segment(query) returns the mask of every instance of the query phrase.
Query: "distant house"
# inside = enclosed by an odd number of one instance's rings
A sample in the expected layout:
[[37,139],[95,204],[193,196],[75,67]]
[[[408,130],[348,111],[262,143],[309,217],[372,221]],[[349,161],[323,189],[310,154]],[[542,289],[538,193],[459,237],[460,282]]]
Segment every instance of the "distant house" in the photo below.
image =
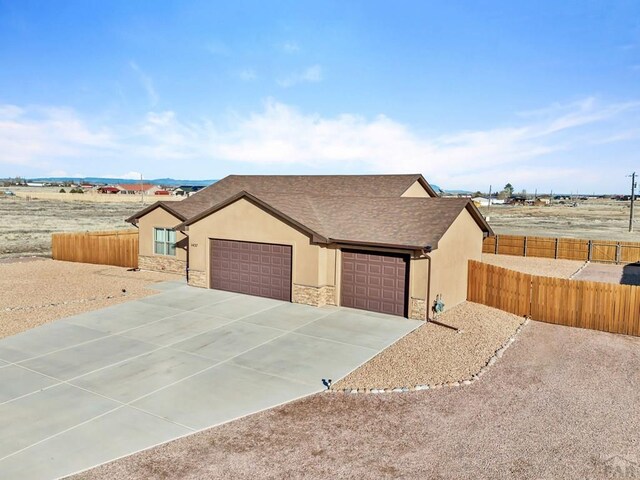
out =
[[173,195],[182,196],[189,196],[199,191],[205,187],[201,186],[191,186],[183,185],[185,186],[180,186],[174,189],[173,191]]
[[97,189],[98,193],[107,194],[117,194],[121,192],[118,188],[111,186],[102,186]]
[[145,184],[136,183],[132,184],[119,184],[114,186],[118,189],[120,194],[135,194],[150,195],[154,195],[156,191],[163,189],[160,186],[151,184]]
[[492,198],[489,199],[484,197],[474,197],[476,198],[472,198],[472,200],[476,206],[482,207],[486,207],[490,205],[501,205],[505,203],[504,200],[500,199]]

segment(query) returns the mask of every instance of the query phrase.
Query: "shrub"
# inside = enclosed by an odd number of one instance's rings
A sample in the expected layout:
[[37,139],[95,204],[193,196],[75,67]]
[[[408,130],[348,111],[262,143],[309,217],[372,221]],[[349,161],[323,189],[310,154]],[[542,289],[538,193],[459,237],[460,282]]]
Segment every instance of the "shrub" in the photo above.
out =
[[63,188],[62,187],[59,191],[59,193],[66,193],[66,190]]

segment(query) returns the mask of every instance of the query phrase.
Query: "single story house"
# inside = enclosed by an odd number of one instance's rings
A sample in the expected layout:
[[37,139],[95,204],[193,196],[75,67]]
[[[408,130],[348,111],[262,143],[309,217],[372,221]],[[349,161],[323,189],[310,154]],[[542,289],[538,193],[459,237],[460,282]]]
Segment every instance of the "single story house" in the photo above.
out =
[[119,184],[114,186],[119,190],[119,194],[133,194],[154,195],[156,191],[163,189],[160,186],[151,184],[143,183],[134,183],[130,184]]
[[438,294],[449,308],[466,300],[468,259],[481,260],[483,238],[494,233],[470,199],[439,198],[421,174],[405,175],[267,176],[228,176],[180,202],[156,202],[126,220],[139,228],[139,265],[141,269],[186,273],[189,285],[239,292],[317,306],[339,305],[425,320]]

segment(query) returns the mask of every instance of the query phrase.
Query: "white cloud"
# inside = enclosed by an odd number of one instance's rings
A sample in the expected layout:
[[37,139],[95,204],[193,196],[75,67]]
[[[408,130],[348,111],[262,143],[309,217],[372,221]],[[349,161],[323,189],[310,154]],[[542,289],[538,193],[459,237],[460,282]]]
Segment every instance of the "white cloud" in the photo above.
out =
[[151,77],[144,72],[134,61],[130,61],[129,64],[132,69],[136,74],[148,97],[150,105],[154,107],[158,104],[159,98],[155,88],[154,83]]
[[297,42],[290,41],[286,42],[285,42],[281,45],[281,49],[286,53],[291,54],[299,52],[301,49]]
[[237,74],[237,77],[241,80],[247,82],[253,81],[257,79],[257,75],[255,71],[254,70],[250,68],[240,70]]
[[276,80],[278,85],[284,88],[288,88],[301,83],[317,83],[323,81],[323,72],[320,65],[313,65],[299,72],[295,72]]
[[[407,125],[384,115],[369,117],[351,114],[342,114],[330,117],[307,112],[271,99],[258,111],[248,114],[232,114],[226,121],[214,122],[208,119],[186,121],[170,110],[149,112],[138,123],[100,128],[91,125],[72,110],[63,108],[0,105],[0,168],[15,176],[13,166],[27,166],[44,172],[53,170],[97,172],[107,165],[110,171],[124,171],[129,178],[140,178],[137,169],[149,177],[187,174],[203,178],[214,178],[234,171],[344,173],[381,173],[422,172],[430,180],[444,187],[476,189],[490,184],[511,182],[524,186],[533,184],[578,186],[593,189],[606,179],[627,173],[632,166],[632,154],[626,160],[620,156],[620,148],[640,139],[638,125],[640,102],[602,103],[593,98],[522,114],[510,125],[471,131],[461,131],[428,135],[419,133]],[[615,156],[585,158],[593,149],[617,149]]]
[[107,129],[90,129],[75,111],[67,108],[30,106],[22,108],[14,105],[0,105],[0,164],[36,166],[46,168],[58,158],[65,157],[82,157],[86,155],[102,156],[116,149],[116,140]]
[[127,179],[134,180],[140,180],[142,175],[140,172],[131,171],[126,173],[121,174],[117,174],[109,173],[97,175],[97,176],[105,178]]

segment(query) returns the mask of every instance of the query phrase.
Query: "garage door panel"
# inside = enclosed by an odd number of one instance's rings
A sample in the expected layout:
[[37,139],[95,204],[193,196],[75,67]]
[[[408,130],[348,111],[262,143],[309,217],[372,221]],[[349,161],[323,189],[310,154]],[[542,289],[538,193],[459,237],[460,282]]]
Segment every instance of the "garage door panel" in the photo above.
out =
[[342,250],[342,269],[341,302],[343,306],[362,309],[396,315],[405,316],[407,300],[406,295],[408,257],[404,255],[390,254],[379,252],[369,252]]
[[291,266],[292,246],[212,239],[210,245],[210,275],[212,288],[290,301],[291,295]]

